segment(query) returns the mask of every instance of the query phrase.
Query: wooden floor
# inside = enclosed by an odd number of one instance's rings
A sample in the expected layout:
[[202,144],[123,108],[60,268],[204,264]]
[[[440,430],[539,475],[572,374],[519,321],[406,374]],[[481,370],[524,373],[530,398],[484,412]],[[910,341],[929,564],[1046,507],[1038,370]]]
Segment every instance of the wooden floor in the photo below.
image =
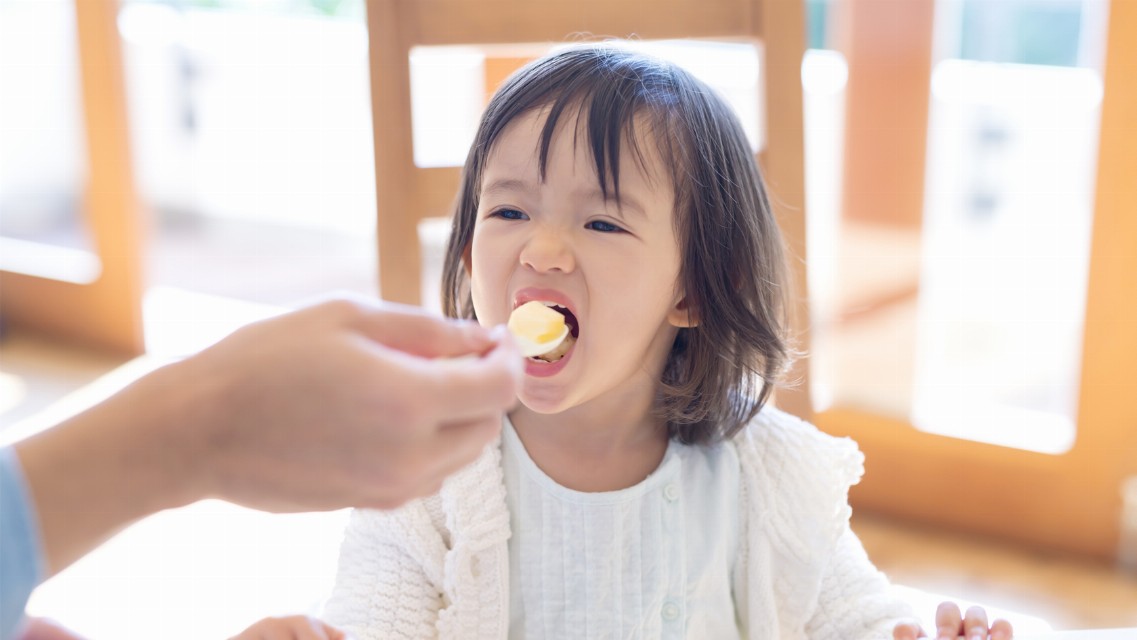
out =
[[[897,583],[937,593],[951,595],[1041,618],[1057,630],[1100,628],[1137,627],[1137,576],[1096,563],[882,518],[866,513],[854,514],[854,527],[874,562]],[[840,321],[827,342],[826,365],[832,384],[833,404],[868,408],[883,415],[908,416],[913,411],[912,384],[880,384],[880,374],[901,382],[911,381],[919,347],[914,342],[918,316],[916,293],[921,271],[921,235],[917,232],[846,223],[842,228],[838,255],[855,257],[842,264],[836,304]],[[875,376],[863,376],[864,362],[872,362]],[[1019,367],[1042,366],[1022,361],[1014,362]],[[1076,368],[1078,363],[1060,362],[1059,366]],[[865,473],[873,473],[870,461]]]
[[[919,589],[967,599],[1042,618],[1058,629],[1137,627],[1137,577],[1099,564],[1014,547],[860,513],[854,515],[854,528],[861,537],[871,558],[895,582]],[[0,437],[6,428],[54,404],[58,400],[123,364],[120,360],[62,346],[38,337],[9,332],[0,343],[0,393],[12,400],[7,407],[0,396]],[[22,389],[17,399],[10,391]]]
[[876,565],[897,583],[937,593],[959,597],[1045,619],[1056,630],[1137,627],[1137,575],[1082,559],[1019,548],[1011,545],[863,514],[854,515],[853,526]]

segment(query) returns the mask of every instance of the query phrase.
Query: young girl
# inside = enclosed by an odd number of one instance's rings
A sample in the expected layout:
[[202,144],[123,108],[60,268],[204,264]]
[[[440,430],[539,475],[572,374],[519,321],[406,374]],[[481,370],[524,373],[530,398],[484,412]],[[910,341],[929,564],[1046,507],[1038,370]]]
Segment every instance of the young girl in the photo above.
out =
[[[534,299],[561,311],[571,329],[567,350],[528,360],[519,405],[504,419],[501,439],[470,466],[446,480],[438,494],[391,512],[356,510],[346,533],[327,619],[359,638],[839,638],[916,637],[916,626],[895,626],[909,611],[886,594],[887,581],[871,564],[849,526],[848,490],[862,475],[862,456],[851,441],[832,438],[766,404],[792,349],[786,342],[786,278],[780,235],[747,140],[733,112],[710,88],[675,66],[609,45],[589,45],[554,53],[525,67],[503,85],[488,105],[466,164],[444,270],[444,308],[450,316],[474,317],[486,326],[505,323],[513,309]],[[989,629],[982,612],[943,608],[939,619],[955,634],[1011,636],[1004,622]]]

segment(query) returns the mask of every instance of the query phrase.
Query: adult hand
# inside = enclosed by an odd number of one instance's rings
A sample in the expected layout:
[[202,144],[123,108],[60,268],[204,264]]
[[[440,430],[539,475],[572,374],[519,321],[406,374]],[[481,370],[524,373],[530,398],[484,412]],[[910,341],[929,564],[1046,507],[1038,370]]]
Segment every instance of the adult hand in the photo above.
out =
[[201,353],[148,374],[119,393],[62,424],[15,445],[36,507],[51,576],[134,520],[161,510],[213,496],[269,512],[327,510],[351,506],[389,508],[436,490],[444,477],[472,460],[499,432],[502,413],[514,403],[524,364],[506,331],[491,333],[473,323],[448,320],[406,306],[340,299],[309,307],[245,327]]
[[[202,431],[186,452],[206,459],[203,493],[267,511],[327,510],[348,506],[388,508],[436,490],[445,477],[474,459],[500,429],[502,413],[515,402],[517,387],[523,375],[523,363],[505,329],[491,334],[475,323],[446,320],[409,307],[337,300],[241,329],[222,342],[183,363],[170,383],[199,386],[186,429]],[[473,353],[482,357],[446,360]]]

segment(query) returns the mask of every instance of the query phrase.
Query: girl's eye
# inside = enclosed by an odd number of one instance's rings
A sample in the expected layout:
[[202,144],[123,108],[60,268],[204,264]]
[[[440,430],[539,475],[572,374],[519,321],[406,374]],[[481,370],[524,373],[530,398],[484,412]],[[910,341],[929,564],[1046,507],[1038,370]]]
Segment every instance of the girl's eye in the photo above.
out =
[[585,226],[585,228],[605,233],[616,233],[623,232],[623,229],[609,222],[601,220],[589,221]]
[[498,217],[507,220],[523,220],[527,219],[526,214],[514,209],[500,209],[490,214],[490,217]]

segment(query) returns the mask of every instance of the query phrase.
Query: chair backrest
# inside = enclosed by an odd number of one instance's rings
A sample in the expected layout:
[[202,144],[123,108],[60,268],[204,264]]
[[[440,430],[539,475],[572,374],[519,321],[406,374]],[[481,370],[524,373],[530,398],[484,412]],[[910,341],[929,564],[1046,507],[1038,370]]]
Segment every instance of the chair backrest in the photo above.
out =
[[396,5],[405,28],[404,34],[412,45],[484,44],[527,42],[560,42],[573,33],[587,33],[599,36],[634,37],[645,39],[749,37],[760,36],[761,3],[753,0],[375,0],[372,5],[386,3]]
[[[415,167],[411,129],[409,58],[412,47],[448,45],[498,45],[512,43],[560,43],[581,35],[601,37],[630,37],[645,40],[686,38],[760,41],[765,61],[762,77],[765,81],[766,147],[759,157],[794,262],[797,293],[796,332],[800,348],[808,346],[804,257],[804,186],[801,63],[805,48],[804,0],[367,0],[375,153],[380,293],[385,299],[414,304],[421,303],[422,271],[417,225],[423,217],[449,215],[458,184],[459,169],[426,169]],[[803,416],[808,415],[806,369],[790,372],[800,382],[796,390],[778,399],[780,405]]]

